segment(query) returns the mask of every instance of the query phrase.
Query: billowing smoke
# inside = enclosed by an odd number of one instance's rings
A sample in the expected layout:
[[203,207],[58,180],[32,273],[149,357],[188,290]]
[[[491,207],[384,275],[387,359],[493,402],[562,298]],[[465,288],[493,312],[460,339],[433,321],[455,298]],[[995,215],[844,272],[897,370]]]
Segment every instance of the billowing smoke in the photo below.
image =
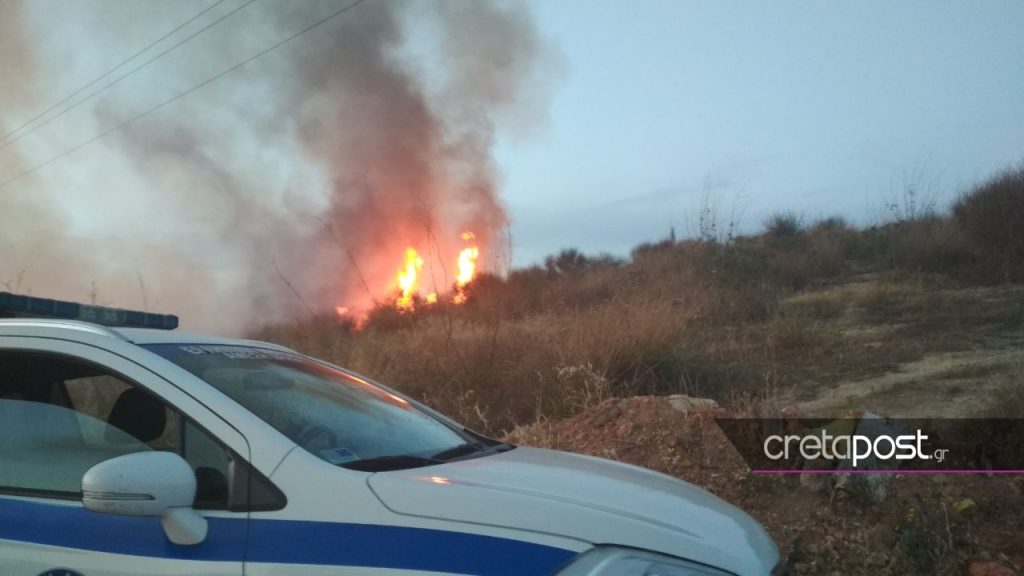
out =
[[[23,258],[51,252],[54,239],[45,232],[62,227],[59,215],[46,208],[53,196],[45,192],[20,188],[0,190],[0,289],[13,289],[20,287],[23,274],[18,265]],[[37,101],[37,75],[40,71],[31,45],[25,10],[21,3],[6,3],[0,16],[0,133],[7,134],[14,124],[9,112],[22,108],[25,103]],[[17,149],[0,152],[0,174],[4,175],[18,173],[24,169],[25,163]],[[21,258],[15,255],[14,250],[25,253]]]
[[[461,232],[473,232],[491,266],[504,257],[501,239],[506,225],[492,152],[498,130],[532,125],[539,120],[552,59],[522,4],[467,0],[420,4],[393,0],[368,0],[228,75],[55,164],[0,188],[0,282],[42,295],[178,312],[187,326],[225,331],[332,310],[337,306],[365,307],[393,297],[395,273],[408,246],[423,254],[430,283],[441,293],[450,286]],[[87,116],[79,139],[118,124],[317,21],[344,5],[334,2],[255,3],[81,108]],[[40,36],[54,14],[31,4],[5,3],[0,33],[0,66],[25,72],[11,91],[4,73],[0,106],[31,118],[36,107],[61,95],[33,63]],[[0,181],[47,157],[18,158],[14,145],[0,151]],[[59,121],[22,140],[61,134]],[[210,19],[233,8],[226,2],[208,15]],[[5,134],[15,119],[0,117]]]

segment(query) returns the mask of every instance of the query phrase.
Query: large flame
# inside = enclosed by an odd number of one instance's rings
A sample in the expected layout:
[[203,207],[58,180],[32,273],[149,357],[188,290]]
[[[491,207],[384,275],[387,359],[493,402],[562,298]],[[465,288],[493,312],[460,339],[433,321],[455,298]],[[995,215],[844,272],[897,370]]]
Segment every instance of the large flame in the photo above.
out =
[[[479,256],[479,248],[474,245],[466,248],[460,251],[457,262],[458,268],[458,272],[456,282],[458,287],[464,287],[474,279],[476,270],[476,263]],[[468,242],[474,240],[474,234],[467,232],[462,235],[463,239]]]
[[[421,286],[424,259],[414,247],[407,247],[402,264],[392,278],[392,287],[397,284],[398,294],[394,302],[395,308],[401,312],[412,312],[418,303],[434,307],[443,297],[436,291],[425,292]],[[481,252],[475,241],[475,235],[468,231],[459,235],[466,246],[459,251],[455,260],[455,275],[451,293],[445,299],[454,304],[465,304],[468,299],[468,287],[476,277],[478,269],[478,262]],[[357,324],[366,317],[360,318],[361,314],[358,309],[354,310],[346,306],[337,306],[336,311],[339,317],[354,319]]]
[[404,263],[403,267],[398,270],[397,279],[401,294],[395,303],[397,308],[403,310],[411,310],[414,306],[413,297],[417,290],[418,286],[418,277],[423,265],[423,260],[415,249],[410,247],[406,249]]
[[[466,302],[467,298],[465,287],[474,279],[477,266],[477,260],[479,257],[479,248],[473,244],[460,251],[457,262],[456,293],[453,298],[453,302],[457,304],[462,304]],[[465,242],[470,243],[475,239],[475,235],[470,232],[465,232],[460,236]]]

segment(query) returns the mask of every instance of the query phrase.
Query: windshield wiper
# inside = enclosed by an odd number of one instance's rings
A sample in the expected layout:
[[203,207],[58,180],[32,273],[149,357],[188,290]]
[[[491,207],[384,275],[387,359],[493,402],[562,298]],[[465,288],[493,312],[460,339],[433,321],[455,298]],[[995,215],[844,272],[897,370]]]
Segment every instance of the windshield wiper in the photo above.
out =
[[430,456],[434,459],[446,462],[472,455],[485,453],[490,454],[501,451],[501,445],[496,446],[492,446],[482,442],[473,442],[469,443],[464,443],[442,451]]
[[387,471],[416,468],[444,463],[478,454],[491,454],[511,450],[515,446],[503,443],[491,446],[482,442],[460,444],[427,457],[414,455],[395,455],[383,456],[358,460],[341,464],[342,467],[355,470],[373,472]]
[[388,471],[414,468],[443,463],[441,460],[434,458],[409,455],[394,455],[392,456],[384,456],[365,459],[345,463],[340,466],[348,469],[371,472]]

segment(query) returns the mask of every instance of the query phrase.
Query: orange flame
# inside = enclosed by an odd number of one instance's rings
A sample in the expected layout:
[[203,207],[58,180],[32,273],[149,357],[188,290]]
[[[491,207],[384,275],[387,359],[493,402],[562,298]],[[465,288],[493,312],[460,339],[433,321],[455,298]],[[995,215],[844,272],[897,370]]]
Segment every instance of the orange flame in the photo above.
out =
[[415,249],[410,247],[406,250],[404,263],[403,267],[398,270],[397,279],[399,287],[401,291],[401,295],[396,301],[396,307],[403,310],[412,310],[414,306],[413,300],[413,296],[417,289],[419,272],[422,268],[423,264],[423,260]]
[[[394,301],[395,308],[401,312],[409,312],[415,309],[417,301],[429,306],[435,306],[445,297],[455,304],[465,304],[469,296],[467,287],[476,277],[478,269],[478,262],[481,252],[475,241],[475,235],[467,230],[459,236],[467,245],[457,254],[455,281],[452,293],[443,296],[434,291],[428,293],[421,288],[422,274],[425,262],[416,249],[412,247],[406,248],[402,265],[398,268],[393,280],[398,285],[398,295]],[[356,322],[356,328],[360,330],[367,317],[358,309],[354,311],[348,307],[338,305],[335,310],[340,319],[353,318]]]
[[476,262],[479,256],[479,249],[476,247],[470,247],[462,250],[459,255],[458,260],[458,265],[457,286],[463,287],[472,281],[475,276]]
[[[477,266],[477,260],[479,257],[479,247],[472,245],[460,251],[457,262],[458,270],[456,281],[457,291],[453,299],[454,304],[462,304],[466,302],[467,298],[464,288],[474,279]],[[467,242],[471,242],[476,236],[471,232],[464,232],[460,237]]]

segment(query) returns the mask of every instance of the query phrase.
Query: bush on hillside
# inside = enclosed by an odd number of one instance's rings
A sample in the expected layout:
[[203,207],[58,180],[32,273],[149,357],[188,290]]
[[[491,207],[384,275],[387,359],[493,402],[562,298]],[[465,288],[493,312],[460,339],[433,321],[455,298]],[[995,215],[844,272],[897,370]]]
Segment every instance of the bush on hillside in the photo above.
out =
[[783,239],[792,238],[800,235],[803,230],[803,218],[799,215],[793,212],[776,213],[768,219],[765,224],[765,230],[768,236],[777,239]]
[[954,215],[975,248],[980,262],[987,265],[989,269],[998,279],[1006,281],[1024,281],[1024,165],[996,176],[961,198],[954,206]]
[[546,257],[544,261],[544,268],[551,276],[578,276],[591,271],[617,267],[623,264],[623,261],[607,253],[603,253],[596,256],[588,256],[576,249],[564,249],[556,255]]
[[881,270],[894,270],[912,273],[923,272],[945,274],[955,278],[969,278],[975,275],[975,258],[963,229],[950,217],[930,216],[911,221],[897,222],[867,229],[861,233],[857,256],[864,263]]

